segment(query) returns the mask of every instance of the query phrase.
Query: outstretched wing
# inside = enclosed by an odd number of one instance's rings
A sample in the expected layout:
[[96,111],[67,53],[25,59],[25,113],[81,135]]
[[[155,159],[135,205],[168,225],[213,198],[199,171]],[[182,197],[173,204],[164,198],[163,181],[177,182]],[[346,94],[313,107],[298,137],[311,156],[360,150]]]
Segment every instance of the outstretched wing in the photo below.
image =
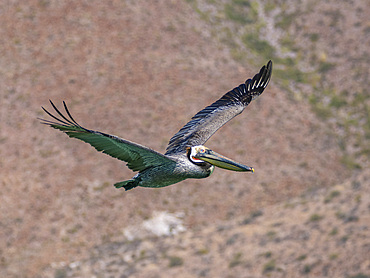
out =
[[127,166],[134,171],[141,171],[148,168],[166,164],[170,165],[176,162],[162,154],[143,146],[115,136],[97,131],[90,130],[83,127],[76,122],[71,115],[64,101],[63,102],[67,116],[63,115],[50,100],[51,105],[60,117],[55,116],[42,107],[43,110],[56,121],[51,121],[43,119],[40,119],[42,123],[65,132],[70,137],[79,139],[90,144],[97,150],[123,161],[127,162]]
[[251,79],[246,80],[245,84],[240,85],[227,93],[214,103],[200,111],[183,127],[170,139],[166,154],[184,152],[187,147],[198,145],[202,145],[221,127],[230,120],[242,112],[248,104],[262,93],[270,81],[272,69],[272,63],[270,60],[267,65],[262,67],[259,73],[257,74]]

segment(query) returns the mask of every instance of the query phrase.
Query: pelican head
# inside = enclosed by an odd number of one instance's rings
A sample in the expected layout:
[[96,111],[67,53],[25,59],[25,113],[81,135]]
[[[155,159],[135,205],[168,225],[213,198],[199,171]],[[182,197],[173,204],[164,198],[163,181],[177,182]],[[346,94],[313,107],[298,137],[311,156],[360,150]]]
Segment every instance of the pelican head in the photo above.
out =
[[247,171],[254,172],[253,168],[236,162],[219,154],[204,146],[200,145],[189,148],[189,159],[195,164],[201,165],[202,163],[207,162],[215,166],[226,169],[234,171],[240,171],[244,172]]

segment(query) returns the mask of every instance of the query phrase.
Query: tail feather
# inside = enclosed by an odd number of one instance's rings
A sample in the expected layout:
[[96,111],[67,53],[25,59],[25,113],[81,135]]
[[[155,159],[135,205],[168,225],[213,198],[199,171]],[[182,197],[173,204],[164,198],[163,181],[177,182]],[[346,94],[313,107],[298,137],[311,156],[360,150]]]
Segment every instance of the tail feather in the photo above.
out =
[[134,188],[137,187],[140,181],[141,180],[135,179],[131,179],[129,180],[128,180],[116,183],[113,185],[117,188],[121,188],[123,187],[126,191]]

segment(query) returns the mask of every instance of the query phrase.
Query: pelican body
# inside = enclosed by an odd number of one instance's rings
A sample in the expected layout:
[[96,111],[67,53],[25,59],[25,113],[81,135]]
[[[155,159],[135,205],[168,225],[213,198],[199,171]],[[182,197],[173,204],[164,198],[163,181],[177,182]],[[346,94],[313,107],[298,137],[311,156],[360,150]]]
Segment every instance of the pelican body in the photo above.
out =
[[127,162],[127,166],[133,171],[139,171],[132,179],[113,184],[117,188],[131,189],[138,186],[155,188],[164,187],[191,178],[199,179],[209,177],[214,170],[215,166],[233,171],[254,172],[253,168],[234,161],[216,153],[203,145],[220,127],[243,111],[248,104],[262,93],[270,81],[272,70],[272,63],[270,60],[254,77],[225,94],[218,100],[197,113],[194,117],[171,138],[165,154],[160,153],[139,144],[105,133],[84,128],[74,120],[63,100],[63,104],[66,115],[61,112],[50,99],[51,105],[57,114],[52,114],[43,107],[42,108],[53,120],[40,119],[42,123],[65,132],[69,137],[79,139],[90,144],[97,150],[123,161]]

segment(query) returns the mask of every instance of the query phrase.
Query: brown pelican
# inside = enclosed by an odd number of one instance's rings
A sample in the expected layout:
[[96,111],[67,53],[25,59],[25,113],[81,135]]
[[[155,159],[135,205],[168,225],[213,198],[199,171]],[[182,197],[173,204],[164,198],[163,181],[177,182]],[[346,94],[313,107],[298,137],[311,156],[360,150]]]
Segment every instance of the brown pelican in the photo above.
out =
[[203,145],[220,127],[243,111],[248,104],[262,93],[268,84],[271,77],[272,64],[270,60],[255,76],[227,93],[214,103],[199,112],[169,140],[169,144],[164,155],[142,145],[105,133],[84,128],[73,119],[64,100],[63,103],[66,115],[62,114],[50,99],[52,106],[57,114],[52,114],[42,107],[45,112],[56,121],[40,119],[42,123],[63,131],[70,137],[79,139],[92,145],[95,149],[125,162],[130,169],[138,172],[132,179],[119,182],[113,185],[117,188],[123,187],[128,190],[138,186],[155,188],[167,186],[189,178],[207,178],[213,171],[215,166],[234,171],[245,171],[254,172],[254,168],[243,165],[216,153]]

